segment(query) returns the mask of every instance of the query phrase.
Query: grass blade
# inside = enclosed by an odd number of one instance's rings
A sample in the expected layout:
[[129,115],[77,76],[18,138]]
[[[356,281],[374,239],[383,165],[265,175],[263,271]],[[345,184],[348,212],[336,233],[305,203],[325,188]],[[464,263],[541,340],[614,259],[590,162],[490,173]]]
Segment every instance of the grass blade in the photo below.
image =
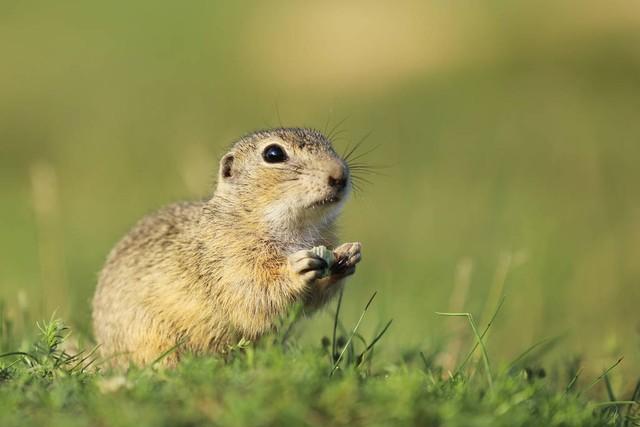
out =
[[176,344],[164,352],[153,361],[149,366],[153,367],[169,355],[175,351],[187,341],[186,337],[181,338]]
[[458,374],[464,367],[468,362],[482,341],[489,330],[501,308],[504,302],[506,297],[504,295],[499,302],[490,320],[481,335],[479,341],[476,342],[471,350],[457,369],[456,368],[455,374]]
[[468,320],[474,334],[476,338],[477,342],[481,349],[483,361],[487,375],[487,379],[491,390],[493,387],[493,379],[488,356],[487,351],[481,336],[478,331],[477,325],[476,324],[471,313],[458,313],[436,312],[437,315],[455,317],[466,317]]
[[34,356],[28,353],[24,352],[18,352],[20,351],[16,352],[12,352],[1,354],[0,353],[0,358],[8,357],[13,356],[20,356],[27,357],[31,359],[37,363],[39,363],[39,360]]
[[608,401],[604,402],[592,403],[591,405],[595,407],[606,407],[610,406],[627,405],[636,405],[640,404],[639,402],[631,400],[632,401]]
[[420,351],[419,354],[425,366],[425,371],[429,372],[430,370],[430,364],[426,357],[422,351]]
[[[637,384],[631,397],[631,401],[639,402],[640,400],[640,380],[638,380]],[[628,406],[626,414],[625,416],[625,420],[623,423],[623,427],[628,427],[630,424],[631,412],[632,406]]]
[[565,389],[565,394],[569,393],[573,388],[581,374],[583,370],[580,367],[567,385]]
[[334,318],[333,333],[332,340],[331,361],[334,362],[334,357],[336,353],[336,337],[339,320],[339,315],[344,292],[344,287],[341,287],[339,295],[336,310]]
[[92,357],[95,352],[97,351],[100,346],[101,345],[96,345],[86,356],[81,359],[74,365],[68,371],[73,372],[76,368],[80,366],[87,360]]
[[609,376],[605,374],[604,379],[608,396],[610,401],[612,402],[616,401],[616,398],[614,393],[613,388],[609,379]]
[[586,392],[589,390],[605,377],[606,377],[608,373],[620,364],[624,358],[620,357],[613,365],[608,368],[590,384],[584,389],[580,392],[577,394],[581,394]]
[[364,360],[364,356],[373,349],[374,345],[379,341],[386,332],[391,325],[393,321],[391,318],[382,330],[356,359],[358,361],[357,365],[359,366],[362,362]]
[[331,377],[338,368],[339,364],[343,357],[345,352],[350,345],[352,340],[360,325],[366,313],[372,302],[377,294],[375,291],[372,296],[371,296],[355,326],[346,343],[339,355],[338,359],[337,359],[332,368],[329,375]]
[[281,343],[282,347],[286,345],[288,340],[290,337],[295,325],[300,317],[303,311],[303,306],[301,303],[297,303],[292,309],[288,315],[282,322],[287,326],[283,334],[282,333]]
[[513,360],[509,365],[506,370],[506,372],[511,373],[522,364],[523,361],[526,361],[527,357],[540,347],[542,347],[542,352],[546,352],[558,342],[562,336],[558,336],[546,338],[535,343],[528,348]]

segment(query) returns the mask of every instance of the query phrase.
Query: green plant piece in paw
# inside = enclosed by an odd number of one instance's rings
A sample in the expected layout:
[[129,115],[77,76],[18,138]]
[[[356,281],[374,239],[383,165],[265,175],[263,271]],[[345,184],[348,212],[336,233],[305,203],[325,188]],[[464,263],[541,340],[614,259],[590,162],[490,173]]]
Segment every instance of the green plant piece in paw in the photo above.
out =
[[317,246],[312,248],[311,250],[315,255],[324,259],[327,265],[323,271],[322,277],[325,277],[329,275],[331,267],[332,267],[336,260],[333,252],[324,246],[320,245],[322,246]]

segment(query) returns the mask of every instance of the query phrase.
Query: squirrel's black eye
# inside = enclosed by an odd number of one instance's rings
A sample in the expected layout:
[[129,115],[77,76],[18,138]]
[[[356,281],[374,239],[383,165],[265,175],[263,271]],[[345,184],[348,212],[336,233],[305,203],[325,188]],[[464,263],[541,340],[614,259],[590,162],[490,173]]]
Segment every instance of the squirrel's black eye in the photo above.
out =
[[276,163],[283,162],[287,160],[287,156],[283,148],[277,144],[273,144],[266,147],[263,152],[263,159],[268,163]]

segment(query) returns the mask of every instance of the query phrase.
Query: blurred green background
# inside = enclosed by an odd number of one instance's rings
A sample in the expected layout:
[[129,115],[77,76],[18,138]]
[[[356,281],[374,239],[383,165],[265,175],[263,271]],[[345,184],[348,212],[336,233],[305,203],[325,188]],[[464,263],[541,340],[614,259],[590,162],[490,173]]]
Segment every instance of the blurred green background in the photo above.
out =
[[[583,356],[585,366],[598,370],[624,354],[623,369],[640,373],[640,24],[640,5],[635,2],[562,1],[457,3],[441,1],[363,2],[282,2],[34,1],[0,0],[0,296],[16,318],[24,308],[34,319],[48,317],[55,308],[81,335],[90,336],[90,301],[100,266],[111,247],[139,217],[171,201],[204,197],[211,192],[219,156],[236,137],[255,129],[282,125],[340,129],[334,144],[341,150],[368,134],[363,150],[380,146],[364,158],[369,164],[389,166],[349,203],[342,220],[342,238],[363,241],[365,258],[345,295],[345,323],[354,322],[372,291],[380,291],[364,330],[368,334],[389,317],[395,321],[385,341],[385,351],[397,355],[415,348],[428,352],[438,343],[469,334],[463,320],[437,317],[433,311],[469,310],[484,323],[503,291],[508,297],[490,336],[490,353],[498,360],[508,360],[539,339],[566,333],[557,357]],[[330,330],[330,315],[306,321],[303,340],[316,341]]]

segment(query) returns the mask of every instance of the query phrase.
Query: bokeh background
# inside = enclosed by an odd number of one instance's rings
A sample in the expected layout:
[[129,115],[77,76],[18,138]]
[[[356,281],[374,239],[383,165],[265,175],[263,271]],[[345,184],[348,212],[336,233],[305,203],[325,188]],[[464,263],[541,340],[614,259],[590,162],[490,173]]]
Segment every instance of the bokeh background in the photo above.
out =
[[[345,2],[286,2],[34,1],[0,0],[0,296],[18,328],[33,329],[29,319],[48,318],[53,311],[72,324],[78,336],[90,338],[90,301],[98,272],[109,249],[139,217],[171,201],[204,197],[211,192],[219,156],[235,138],[254,129],[284,125],[335,129],[335,145],[342,150],[368,135],[361,147],[366,163],[383,167],[350,203],[342,220],[343,239],[363,241],[365,258],[344,297],[344,321],[351,325],[373,291],[379,292],[362,330],[369,335],[389,318],[395,319],[383,345],[390,358],[418,349],[425,352],[469,336],[464,320],[436,317],[434,311],[465,310],[485,324],[503,292],[507,300],[491,331],[488,350],[494,359],[507,361],[538,340],[563,335],[554,356],[561,361],[580,354],[586,367],[597,371],[624,355],[623,370],[640,373],[640,4],[628,1],[448,2],[443,1]],[[317,343],[330,330],[331,318],[325,314],[304,322],[301,340]]]

